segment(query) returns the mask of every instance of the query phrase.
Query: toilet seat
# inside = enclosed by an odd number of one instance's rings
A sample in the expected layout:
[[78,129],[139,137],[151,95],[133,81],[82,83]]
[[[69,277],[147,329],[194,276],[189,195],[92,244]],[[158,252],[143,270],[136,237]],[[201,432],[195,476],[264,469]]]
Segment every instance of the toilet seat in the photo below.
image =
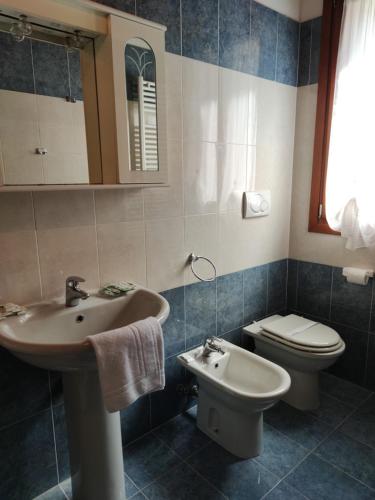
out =
[[260,334],[274,341],[301,351],[320,353],[326,353],[333,352],[341,348],[343,344],[342,340],[335,330],[320,323],[312,321],[297,315],[292,314],[287,316],[279,318],[270,322],[260,323]]

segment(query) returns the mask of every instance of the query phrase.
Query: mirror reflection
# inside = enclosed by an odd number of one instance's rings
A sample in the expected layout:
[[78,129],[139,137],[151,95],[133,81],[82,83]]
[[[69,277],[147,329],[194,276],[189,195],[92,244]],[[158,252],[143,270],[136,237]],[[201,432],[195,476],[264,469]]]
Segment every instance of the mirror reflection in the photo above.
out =
[[2,16],[0,20],[0,185],[79,184],[89,182],[88,159],[81,71],[81,48],[92,41],[81,36],[78,31],[72,34],[57,32],[32,25],[25,18],[16,20]]
[[125,62],[126,82],[130,151],[130,169],[134,171],[159,171],[158,152],[157,109],[156,74],[156,66],[154,53],[150,46],[143,40],[137,38],[129,40],[125,47]]

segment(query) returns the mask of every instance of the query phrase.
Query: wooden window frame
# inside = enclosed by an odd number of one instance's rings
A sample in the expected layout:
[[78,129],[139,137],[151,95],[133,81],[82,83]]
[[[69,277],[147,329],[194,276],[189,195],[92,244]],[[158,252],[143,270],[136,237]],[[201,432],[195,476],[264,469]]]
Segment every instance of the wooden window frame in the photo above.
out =
[[313,232],[329,234],[339,234],[331,229],[326,221],[325,202],[325,192],[330,135],[335,84],[336,68],[344,0],[324,0],[321,40],[316,119],[311,190],[308,232]]

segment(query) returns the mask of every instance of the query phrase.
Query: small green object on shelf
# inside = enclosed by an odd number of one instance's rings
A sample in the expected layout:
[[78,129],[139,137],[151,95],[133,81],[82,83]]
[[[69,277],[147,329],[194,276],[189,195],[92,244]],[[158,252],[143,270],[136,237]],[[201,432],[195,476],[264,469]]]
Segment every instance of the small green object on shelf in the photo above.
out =
[[111,283],[106,285],[101,289],[101,293],[108,296],[113,297],[118,297],[126,293],[135,289],[135,285],[129,282],[118,282],[114,283]]

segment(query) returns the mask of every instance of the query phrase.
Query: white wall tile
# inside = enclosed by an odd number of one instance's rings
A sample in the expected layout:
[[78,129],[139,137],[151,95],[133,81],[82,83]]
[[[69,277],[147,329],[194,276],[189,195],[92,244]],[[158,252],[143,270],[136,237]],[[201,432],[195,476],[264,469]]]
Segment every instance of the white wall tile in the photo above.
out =
[[[185,252],[186,256],[194,253],[211,259],[216,266],[218,265],[219,250],[218,229],[218,218],[216,214],[201,215],[185,217]],[[205,277],[212,277],[212,268],[206,261],[198,261],[195,265],[195,269],[201,275]],[[191,271],[190,265],[185,268],[185,284],[189,284],[198,281]]]
[[136,221],[132,222],[127,222],[111,224],[99,224],[97,228],[100,278],[101,285],[115,281],[130,281],[145,286],[146,284],[146,263],[145,240],[145,227],[143,221]]
[[20,231],[0,235],[0,303],[11,301],[20,304],[28,304],[41,300],[41,295],[40,280],[38,266],[38,261],[35,231]]
[[94,192],[95,200],[96,223],[102,224],[131,221],[143,219],[143,215],[144,211],[143,206],[143,193],[141,189],[132,189],[123,189],[99,190]]
[[195,215],[205,213],[215,213],[217,209],[217,151],[215,143],[201,142],[185,142],[183,146],[183,164],[184,186],[184,206],[186,215]]
[[183,58],[182,67],[183,83],[183,137],[185,141],[205,141],[216,142],[218,135],[218,75],[219,71],[218,67],[188,58]]
[[12,232],[30,230],[34,230],[34,218],[33,211],[32,196],[30,192],[20,193],[0,193],[0,233],[5,232]]
[[300,20],[301,22],[305,21],[321,16],[323,11],[323,0],[300,0]]
[[147,282],[149,287],[158,291],[169,289],[183,285],[184,279],[184,271],[187,257],[184,248],[184,220],[182,216],[177,218],[161,219],[146,222],[146,248],[147,270]]
[[65,280],[70,275],[77,275],[83,277],[86,281],[81,287],[87,290],[99,288],[99,277],[97,253],[96,234],[95,226],[80,226],[43,230],[37,232],[43,297],[48,298],[59,296],[63,294],[65,289]]
[[247,189],[246,177],[247,171],[247,145],[227,144],[228,145],[219,144],[217,147],[218,169],[218,193],[219,211],[223,212],[235,210],[239,213],[241,212],[243,192]]
[[94,212],[94,196],[92,191],[76,191],[33,192],[33,197],[35,214],[36,228],[39,230],[56,228],[61,227],[84,226],[93,225],[95,221]]
[[219,68],[219,108],[218,115],[219,119],[218,134],[218,141],[224,143],[247,144],[247,138],[249,107],[249,80],[248,75],[224,68]]
[[[260,3],[278,12],[294,19],[298,21],[300,16],[300,0],[256,0]],[[320,2],[320,0],[304,0],[307,2],[313,3]]]
[[173,141],[175,142],[168,141],[167,145],[168,165],[168,187],[144,188],[144,201],[145,219],[151,219],[162,218],[174,216],[183,216],[183,187],[182,164],[182,147],[181,142]]
[[175,141],[182,140],[182,57],[169,53],[165,53],[166,77],[166,96],[167,118],[167,137],[169,141]]

